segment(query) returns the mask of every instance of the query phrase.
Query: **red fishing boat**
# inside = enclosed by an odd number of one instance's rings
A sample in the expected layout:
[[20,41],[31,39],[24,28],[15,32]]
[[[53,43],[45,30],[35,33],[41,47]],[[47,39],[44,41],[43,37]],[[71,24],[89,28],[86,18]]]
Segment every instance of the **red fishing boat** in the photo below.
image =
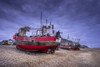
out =
[[[45,24],[47,25],[41,25],[41,28],[31,28],[27,26],[25,27],[20,28],[18,31],[18,33],[16,33],[13,37],[13,39],[15,39],[16,48],[27,51],[41,51],[45,53],[54,53],[59,44],[60,44],[61,40],[60,32],[58,31],[59,32],[55,32],[54,27],[55,26],[50,23],[50,25]],[[30,36],[26,36],[26,33],[30,31],[31,30],[35,30],[36,31],[34,35],[33,34]],[[47,24],[47,21],[46,22]]]

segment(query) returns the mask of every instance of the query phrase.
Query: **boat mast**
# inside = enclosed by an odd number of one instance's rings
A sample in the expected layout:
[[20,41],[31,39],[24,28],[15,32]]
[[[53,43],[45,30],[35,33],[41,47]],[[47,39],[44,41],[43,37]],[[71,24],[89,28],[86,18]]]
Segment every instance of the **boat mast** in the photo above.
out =
[[42,29],[42,11],[41,13],[41,18],[40,16],[41,20],[40,19],[41,24],[40,25]]

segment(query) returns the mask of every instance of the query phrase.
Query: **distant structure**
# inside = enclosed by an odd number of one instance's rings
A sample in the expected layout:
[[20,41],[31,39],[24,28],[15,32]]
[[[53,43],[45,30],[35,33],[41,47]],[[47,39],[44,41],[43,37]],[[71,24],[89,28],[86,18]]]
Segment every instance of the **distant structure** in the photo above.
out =
[[14,41],[11,39],[7,40],[5,40],[1,41],[2,45],[13,45]]

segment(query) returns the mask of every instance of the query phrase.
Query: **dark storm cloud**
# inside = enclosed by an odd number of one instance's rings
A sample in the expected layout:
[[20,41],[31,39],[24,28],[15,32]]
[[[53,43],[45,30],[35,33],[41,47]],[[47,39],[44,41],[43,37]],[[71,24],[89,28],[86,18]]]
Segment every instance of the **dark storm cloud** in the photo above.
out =
[[[66,17],[74,21],[79,20],[85,20],[86,18],[86,20],[90,19],[88,20],[92,19],[90,20],[96,19],[98,22],[100,15],[100,3],[99,5],[100,1],[98,0],[69,0],[71,1],[67,1],[63,4],[65,5],[60,7],[61,9],[60,13],[61,11],[60,15],[65,16],[63,15],[68,16]],[[59,15],[59,12],[58,13]],[[87,22],[86,21],[86,23],[87,23]],[[89,22],[88,21],[88,23],[89,23]],[[97,23],[97,22],[96,21],[96,23]]]
[[[23,13],[23,14],[27,14],[30,15],[34,16],[34,14],[37,14],[38,16],[38,13],[42,12],[40,11],[47,12],[54,12],[55,9],[56,11],[56,7],[58,7],[63,0],[53,0],[55,1],[49,0],[20,0],[22,1],[18,0],[1,0],[2,5],[1,6],[3,5],[5,8],[8,8],[8,10],[11,9],[19,11]],[[33,15],[32,14],[33,12]],[[37,15],[35,15],[35,16],[36,16]]]
[[[67,34],[69,34],[73,37],[82,39],[81,40],[82,44],[85,44],[91,47],[92,46],[96,47],[95,46],[96,44],[96,46],[100,47],[98,44],[100,43],[99,41],[100,35],[99,37],[100,31],[99,33],[100,23],[100,18],[99,20],[100,14],[100,0],[0,0],[0,32],[3,32],[1,33],[0,34],[0,39],[4,39],[3,37],[4,35],[7,39],[7,35],[4,33],[9,33],[10,38],[16,31],[17,33],[17,29],[23,26],[27,26],[25,25],[31,26],[35,25],[36,27],[39,26],[40,18],[40,14],[42,10],[43,14],[43,23],[46,17],[49,18],[50,21],[52,21],[52,23],[55,23],[56,29],[56,30],[60,29],[63,33],[63,36],[66,37],[67,37]],[[91,45],[91,44],[95,44],[95,45]],[[9,30],[9,31],[7,30],[8,28]]]
[[[0,6],[5,6],[3,7],[9,9],[7,10],[11,9],[19,11],[23,13],[23,14],[32,15],[30,16],[35,16],[40,15],[37,13],[40,13],[42,11],[47,13],[47,15],[50,15],[50,13],[58,13],[55,15],[61,16],[59,17],[64,16],[68,16],[70,19],[75,20],[79,19],[82,20],[80,19],[90,18],[94,17],[95,14],[96,17],[100,17],[99,16],[100,9],[99,0],[94,0],[96,1],[92,0],[87,0],[89,1],[85,0],[70,0],[72,1],[68,0],[29,0],[31,1],[27,0],[20,0],[22,1],[18,0],[1,0],[2,2],[1,1],[2,5]],[[2,16],[6,16],[2,13],[4,12],[0,12],[4,15]]]

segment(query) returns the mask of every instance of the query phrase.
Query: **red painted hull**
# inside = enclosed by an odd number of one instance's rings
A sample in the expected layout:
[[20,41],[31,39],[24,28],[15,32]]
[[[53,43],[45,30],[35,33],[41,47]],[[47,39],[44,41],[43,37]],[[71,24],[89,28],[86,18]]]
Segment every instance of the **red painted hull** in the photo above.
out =
[[38,46],[26,45],[16,45],[16,48],[27,51],[37,51],[41,50],[42,52],[47,53],[48,49],[50,49],[55,48],[56,50],[57,46]]

